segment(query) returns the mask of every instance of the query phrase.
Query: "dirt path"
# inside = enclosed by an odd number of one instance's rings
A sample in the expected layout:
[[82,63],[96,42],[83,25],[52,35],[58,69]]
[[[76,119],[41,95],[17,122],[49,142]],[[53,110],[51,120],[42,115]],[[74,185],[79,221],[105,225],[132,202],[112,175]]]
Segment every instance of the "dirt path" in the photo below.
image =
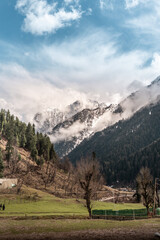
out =
[[157,229],[150,229],[146,230],[146,227],[144,230],[143,227],[139,230],[135,230],[131,229],[130,230],[126,229],[122,229],[106,230],[99,230],[93,231],[95,230],[83,231],[79,231],[63,233],[40,233],[42,234],[33,233],[28,235],[24,234],[17,235],[13,237],[13,236],[9,235],[7,236],[6,234],[0,236],[0,239],[7,240],[21,240],[19,239],[28,240],[58,240],[62,239],[67,240],[123,240],[149,240],[160,239],[160,238],[155,237],[155,234]]
[[158,240],[159,238],[155,236],[155,233],[160,232],[160,218],[152,218],[150,219],[141,220],[125,221],[95,220],[81,219],[66,219],[60,220],[50,219],[42,220],[44,219],[34,220],[24,220],[0,219],[0,240],[56,240],[119,240]]

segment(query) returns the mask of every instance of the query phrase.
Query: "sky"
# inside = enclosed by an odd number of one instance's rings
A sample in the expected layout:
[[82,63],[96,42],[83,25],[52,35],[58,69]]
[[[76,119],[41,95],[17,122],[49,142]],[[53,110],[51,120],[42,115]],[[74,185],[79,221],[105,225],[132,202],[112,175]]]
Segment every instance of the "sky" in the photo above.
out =
[[36,112],[51,108],[57,108],[62,109],[67,105],[77,100],[81,100],[85,103],[89,99],[107,103],[117,103],[129,94],[143,86],[148,84],[160,75],[160,47],[159,43],[160,35],[160,1],[156,0],[0,0],[0,7],[0,107],[9,108],[24,120],[29,121]]

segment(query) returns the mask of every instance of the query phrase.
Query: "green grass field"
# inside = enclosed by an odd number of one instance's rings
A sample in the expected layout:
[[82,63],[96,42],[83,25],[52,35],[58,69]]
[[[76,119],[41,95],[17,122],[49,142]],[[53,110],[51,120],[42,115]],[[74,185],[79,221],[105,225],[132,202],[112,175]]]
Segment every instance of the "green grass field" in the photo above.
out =
[[[82,200],[77,201],[76,199],[66,199],[58,198],[52,195],[34,189],[28,188],[24,190],[26,190],[28,195],[29,194],[33,194],[35,193],[39,196],[37,201],[29,200],[25,196],[25,193],[21,196],[13,195],[0,195],[0,203],[5,203],[6,208],[5,211],[0,211],[0,217],[11,216],[42,216],[51,215],[74,216],[88,216],[87,210],[85,206],[84,207],[85,202],[86,201]],[[138,209],[143,208],[143,204],[120,204],[106,203],[97,201],[93,201],[92,204],[93,205],[93,209],[111,209],[115,210],[126,209]]]

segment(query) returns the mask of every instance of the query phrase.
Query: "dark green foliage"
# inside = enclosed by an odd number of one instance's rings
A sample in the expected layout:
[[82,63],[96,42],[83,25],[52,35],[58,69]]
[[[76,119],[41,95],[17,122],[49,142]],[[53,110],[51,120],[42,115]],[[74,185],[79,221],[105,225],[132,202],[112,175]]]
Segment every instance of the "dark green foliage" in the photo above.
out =
[[1,149],[0,147],[0,178],[3,177],[3,172],[4,166],[3,165],[3,161]]
[[35,145],[34,145],[31,150],[31,156],[34,161],[38,160],[37,159],[38,152]]
[[6,139],[7,140],[6,151],[6,158],[8,162],[9,162],[13,154],[14,146],[21,147],[29,151],[30,151],[33,160],[41,164],[45,161],[50,161],[50,160],[54,161],[56,157],[53,144],[51,142],[48,136],[37,132],[36,134],[35,130],[35,126],[30,123],[27,125],[19,120],[16,116],[16,118],[12,115],[11,115],[9,111],[1,110],[0,113],[0,136]]
[[103,172],[106,177],[107,184],[112,184],[118,181],[121,185],[123,184],[133,183],[138,173],[142,166],[151,168],[151,174],[155,177],[160,177],[160,166],[159,162],[160,158],[160,101],[157,104],[149,106],[137,112],[134,116],[127,120],[120,121],[114,125],[102,131],[97,133],[89,139],[82,142],[76,149],[71,152],[68,156],[73,163],[77,161],[82,157],[88,156],[94,151],[98,160],[100,161],[103,168]]
[[37,165],[42,166],[45,161],[43,156],[42,156],[36,160]]
[[31,123],[28,123],[26,131],[26,145],[25,145],[28,150],[31,151],[32,151],[32,150],[35,146],[36,141],[35,136],[34,130],[33,129],[33,125],[32,127]]
[[18,157],[18,161],[21,161],[21,155],[19,153]]
[[13,153],[13,144],[11,140],[11,138],[9,138],[6,146],[6,158],[8,162],[9,162]]

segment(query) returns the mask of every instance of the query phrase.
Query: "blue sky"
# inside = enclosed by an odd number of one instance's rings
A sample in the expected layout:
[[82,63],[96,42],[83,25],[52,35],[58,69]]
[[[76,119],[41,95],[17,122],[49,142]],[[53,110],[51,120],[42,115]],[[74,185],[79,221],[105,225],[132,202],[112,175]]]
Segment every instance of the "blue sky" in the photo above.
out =
[[89,98],[108,103],[113,102],[117,102],[131,92],[141,86],[149,83],[160,74],[160,48],[159,44],[160,30],[160,2],[157,0],[0,0],[0,81],[1,85],[0,94],[0,103],[1,107],[14,107],[15,111],[22,115],[24,114],[29,119],[33,113],[49,107],[55,107],[62,108],[66,105],[78,99],[85,101]]

